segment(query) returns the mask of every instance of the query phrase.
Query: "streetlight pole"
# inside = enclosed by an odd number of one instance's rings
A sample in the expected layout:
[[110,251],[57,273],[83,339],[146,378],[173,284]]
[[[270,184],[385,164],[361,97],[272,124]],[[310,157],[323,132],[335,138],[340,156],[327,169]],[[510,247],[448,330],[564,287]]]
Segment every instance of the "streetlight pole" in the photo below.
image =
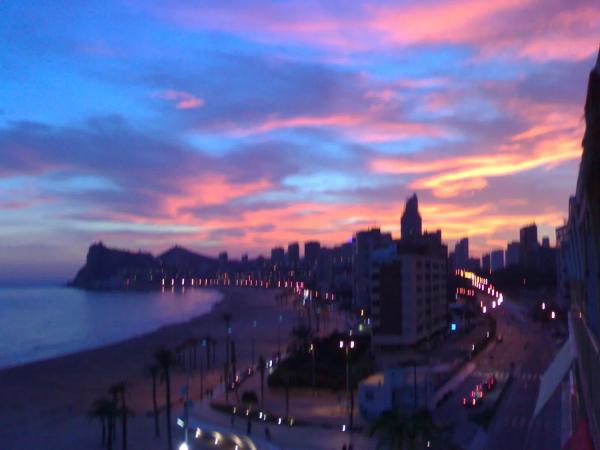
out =
[[282,314],[279,314],[278,321],[278,360],[282,359],[281,358],[281,325],[283,318]]
[[350,384],[350,351],[354,349],[355,345],[355,340],[350,340],[346,341],[341,339],[339,342],[339,348],[345,350],[346,368],[346,393],[348,397],[349,405],[348,403],[349,417],[349,421],[350,431],[351,433],[352,424],[353,420],[352,415],[353,412],[351,406],[352,402]]
[[187,374],[186,375],[187,380],[185,389],[184,412],[184,420],[183,418],[184,426],[184,444],[185,444],[184,448],[188,448],[188,439],[189,417],[189,411],[190,403],[189,397],[190,383],[190,379],[189,366],[186,370]]
[[251,361],[252,369],[254,372],[255,366],[256,368],[255,357],[255,335],[257,324],[257,320],[253,320],[252,329],[251,353]]
[[309,349],[310,354],[311,352],[312,360],[312,382],[313,390],[315,390],[316,386],[316,362],[315,358],[316,358],[315,352],[315,348],[314,343],[311,343]]

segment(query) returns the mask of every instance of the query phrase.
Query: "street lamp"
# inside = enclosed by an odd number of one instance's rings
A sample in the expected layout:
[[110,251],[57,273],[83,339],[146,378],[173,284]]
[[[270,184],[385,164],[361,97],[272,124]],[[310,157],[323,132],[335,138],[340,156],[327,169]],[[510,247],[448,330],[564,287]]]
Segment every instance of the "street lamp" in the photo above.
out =
[[179,446],[179,450],[189,450],[188,444],[184,442]]
[[255,336],[257,324],[257,320],[253,320],[252,327],[252,336],[251,347],[251,351],[252,369],[254,370],[256,366],[255,359]]
[[281,325],[283,318],[282,314],[279,314],[278,321],[278,360],[282,359],[281,358],[281,336],[280,338],[281,332]]
[[[355,341],[349,339],[347,340],[339,340],[339,348],[344,350],[345,354],[346,364],[346,392],[351,406],[352,402],[350,384],[350,351],[355,348]],[[349,425],[351,431],[353,419],[352,415],[352,409],[350,406],[349,411]]]

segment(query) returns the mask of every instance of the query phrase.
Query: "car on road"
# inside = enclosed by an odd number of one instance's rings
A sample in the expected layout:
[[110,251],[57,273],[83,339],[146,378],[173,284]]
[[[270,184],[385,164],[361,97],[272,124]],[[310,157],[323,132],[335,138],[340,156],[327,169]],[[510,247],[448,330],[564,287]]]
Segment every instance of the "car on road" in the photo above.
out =
[[494,388],[496,384],[496,379],[494,375],[492,375],[486,379],[483,384],[488,392],[494,389]]
[[463,407],[472,408],[478,407],[481,402],[481,399],[477,397],[468,397],[464,396],[461,403]]

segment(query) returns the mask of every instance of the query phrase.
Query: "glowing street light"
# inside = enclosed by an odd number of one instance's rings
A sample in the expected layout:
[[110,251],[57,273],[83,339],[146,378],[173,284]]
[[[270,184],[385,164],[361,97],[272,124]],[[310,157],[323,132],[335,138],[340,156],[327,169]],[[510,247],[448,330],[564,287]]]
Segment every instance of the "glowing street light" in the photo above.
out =
[[555,311],[551,311],[551,319],[555,319],[556,318],[556,314]]
[[179,450],[189,450],[188,444],[184,442],[179,446]]
[[546,305],[545,302],[542,302],[541,309],[544,310],[546,309]]

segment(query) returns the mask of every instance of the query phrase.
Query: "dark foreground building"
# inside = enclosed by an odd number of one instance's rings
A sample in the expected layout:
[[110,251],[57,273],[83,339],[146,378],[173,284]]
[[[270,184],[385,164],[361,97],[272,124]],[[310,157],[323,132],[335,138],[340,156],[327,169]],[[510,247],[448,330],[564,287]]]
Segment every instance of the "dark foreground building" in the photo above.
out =
[[585,109],[586,128],[583,140],[583,149],[575,195],[569,199],[569,216],[566,225],[559,230],[559,266],[562,270],[560,288],[570,302],[569,325],[569,338],[542,379],[536,413],[542,408],[550,394],[557,386],[557,380],[573,379],[571,409],[561,413],[571,418],[571,439],[565,448],[588,449],[591,440],[595,449],[600,449],[600,54],[596,65],[590,74]]

